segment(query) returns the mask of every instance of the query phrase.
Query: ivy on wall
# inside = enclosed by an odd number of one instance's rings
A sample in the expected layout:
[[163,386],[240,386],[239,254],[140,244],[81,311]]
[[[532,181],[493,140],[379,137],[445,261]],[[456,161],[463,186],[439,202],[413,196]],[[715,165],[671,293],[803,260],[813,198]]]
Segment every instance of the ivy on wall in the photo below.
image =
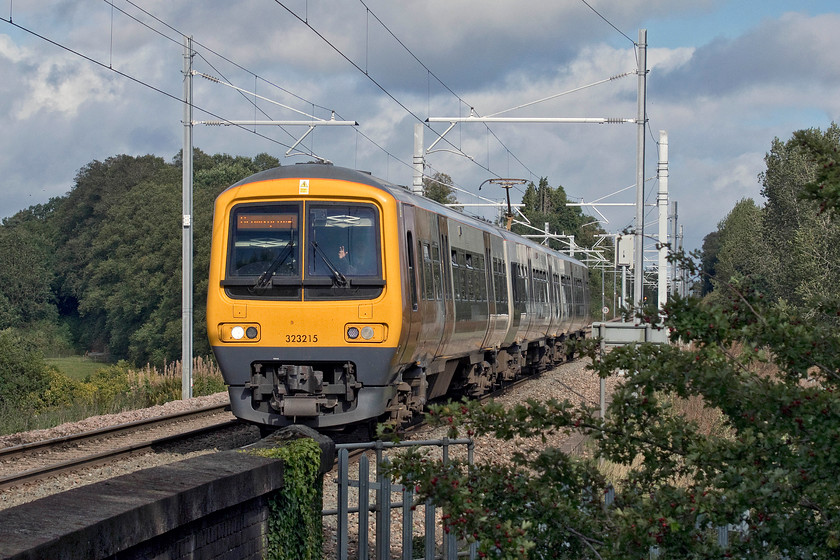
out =
[[275,493],[269,500],[269,512],[266,556],[267,560],[320,560],[322,556],[322,485],[318,483],[321,450],[317,442],[308,438],[290,440],[277,447],[251,449],[247,452],[263,457],[281,459],[285,464],[283,488]]

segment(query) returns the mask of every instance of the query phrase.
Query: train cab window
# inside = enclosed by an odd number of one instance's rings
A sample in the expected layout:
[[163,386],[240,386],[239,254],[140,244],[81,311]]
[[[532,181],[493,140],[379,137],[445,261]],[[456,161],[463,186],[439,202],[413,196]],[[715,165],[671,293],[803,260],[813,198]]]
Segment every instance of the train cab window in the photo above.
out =
[[306,210],[308,224],[305,255],[306,263],[304,279],[305,299],[371,299],[380,295],[384,285],[382,273],[380,231],[378,210],[372,204],[334,203],[308,203]]
[[300,223],[301,205],[297,203],[287,204],[241,204],[232,209],[229,231],[227,264],[225,278],[222,283],[228,296],[235,298],[278,299],[301,299],[301,244]]

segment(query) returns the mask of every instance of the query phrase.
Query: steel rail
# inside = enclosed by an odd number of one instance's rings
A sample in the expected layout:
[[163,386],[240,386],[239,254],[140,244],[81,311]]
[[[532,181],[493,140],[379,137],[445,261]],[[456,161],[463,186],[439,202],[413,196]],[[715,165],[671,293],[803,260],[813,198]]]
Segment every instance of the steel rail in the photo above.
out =
[[[217,431],[242,424],[239,420],[234,419],[213,425],[131,444],[116,448],[58,462],[5,476],[0,477],[0,489],[4,489],[25,483],[29,483],[62,473],[103,464],[117,459],[148,452],[159,446]],[[0,450],[0,459],[7,461],[11,458],[50,447],[69,444],[126,434],[150,427],[177,422],[184,419],[212,415],[224,410],[227,405],[215,405],[200,409],[108,427],[92,431],[7,448]]]

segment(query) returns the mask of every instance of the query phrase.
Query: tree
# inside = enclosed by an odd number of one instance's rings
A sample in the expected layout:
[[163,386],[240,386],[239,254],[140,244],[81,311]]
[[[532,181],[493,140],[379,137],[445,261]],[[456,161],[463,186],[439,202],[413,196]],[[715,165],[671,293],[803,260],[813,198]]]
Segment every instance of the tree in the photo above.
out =
[[716,269],[720,247],[720,231],[715,231],[708,234],[704,237],[701,253],[701,280],[700,295],[704,296],[712,292],[713,288],[712,280],[716,275]]
[[[718,299],[672,298],[662,311],[660,328],[667,329],[672,345],[627,345],[601,356],[596,340],[580,345],[601,378],[623,372],[603,420],[592,410],[554,401],[530,403],[507,410],[496,404],[483,406],[473,401],[438,406],[429,414],[432,423],[451,426],[451,433],[488,434],[507,439],[516,435],[538,436],[548,430],[584,433],[595,443],[595,457],[623,466],[625,474],[612,481],[617,494],[612,505],[606,507],[598,498],[606,484],[594,459],[566,457],[554,449],[533,449],[513,457],[514,468],[504,469],[489,464],[470,469],[460,463],[446,466],[408,454],[394,461],[393,472],[405,483],[419,488],[419,500],[430,497],[443,507],[450,531],[468,540],[478,540],[481,554],[495,558],[648,558],[654,546],[660,558],[835,558],[840,550],[840,489],[835,482],[840,468],[840,332],[831,326],[840,313],[836,304],[820,305],[806,322],[788,303],[769,297],[745,270],[734,270]],[[718,430],[705,430],[679,413],[678,404],[691,400],[717,419]],[[731,523],[742,530],[725,549],[719,547],[714,528]],[[838,202],[830,196],[818,201],[815,212],[834,214]],[[657,320],[658,309],[637,310],[641,321]],[[674,257],[695,274],[700,270],[691,259]],[[744,215],[755,214],[746,203]]]
[[763,212],[752,199],[741,199],[718,226],[718,247],[714,278],[711,282],[716,286],[728,285],[735,275],[743,276],[750,274],[755,282],[762,281],[765,294],[769,288],[773,267],[769,266],[771,257],[763,235]]
[[[835,252],[822,253],[824,266],[813,267],[815,250],[836,247],[836,240],[840,235],[840,224],[823,211],[832,208],[837,199],[837,152],[840,147],[840,127],[833,123],[825,132],[815,129],[798,131],[786,143],[775,139],[765,159],[767,170],[761,174],[762,193],[767,199],[764,209],[763,233],[773,258],[771,296],[782,298],[802,311],[812,307],[812,298],[822,295],[826,287],[834,286],[838,278]],[[818,290],[808,287],[815,283],[824,287]]]
[[[559,185],[556,189],[549,186],[547,178],[540,178],[538,185],[528,184],[522,198],[523,207],[522,212],[534,228],[528,227],[518,224],[514,224],[513,231],[517,233],[531,235],[537,233],[534,229],[543,231],[546,223],[550,233],[556,233],[562,235],[574,235],[576,244],[585,247],[592,247],[597,239],[597,235],[605,233],[592,217],[583,214],[580,207],[568,206],[569,200],[563,187]],[[556,240],[551,240],[550,245],[554,249],[567,248],[567,245],[563,244]]]
[[0,333],[0,415],[5,415],[7,411],[27,410],[27,405],[31,406],[33,397],[48,384],[48,378],[47,367],[41,354],[36,350],[28,339],[12,329],[2,329]]
[[45,242],[34,232],[5,225],[0,227],[0,261],[3,265],[0,269],[0,328],[31,326],[39,320],[56,320],[58,316],[50,287],[54,276],[50,254]]
[[424,176],[423,181],[423,193],[425,197],[443,204],[455,204],[458,202],[452,188],[453,183],[452,179],[448,174],[440,172],[436,172],[430,177]]
[[[0,257],[5,265],[0,272],[0,326],[27,327],[29,340],[53,346],[56,338],[49,333],[71,333],[78,350],[109,351],[115,359],[129,359],[137,366],[150,362],[157,365],[180,358],[181,320],[181,154],[170,163],[151,155],[136,157],[121,155],[90,163],[80,170],[69,193],[5,219],[0,227]],[[244,177],[279,164],[275,157],[263,153],[253,158],[223,154],[209,155],[196,148],[193,202],[194,248],[194,349],[197,354],[209,354],[204,316],[214,197]],[[38,333],[30,326],[39,321]]]

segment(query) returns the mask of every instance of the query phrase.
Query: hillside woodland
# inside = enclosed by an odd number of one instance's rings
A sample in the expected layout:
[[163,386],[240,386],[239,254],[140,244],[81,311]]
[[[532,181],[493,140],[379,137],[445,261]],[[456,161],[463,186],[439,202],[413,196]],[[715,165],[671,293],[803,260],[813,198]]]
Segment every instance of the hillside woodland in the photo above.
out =
[[[77,173],[73,186],[65,196],[53,198],[46,204],[34,206],[4,220],[0,230],[0,260],[6,264],[0,269],[0,329],[11,329],[24,335],[29,344],[48,355],[59,353],[95,353],[141,366],[149,363],[160,366],[180,357],[181,331],[181,167],[180,153],[171,163],[152,155],[136,157],[120,155],[87,164]],[[276,158],[263,154],[250,158],[219,154],[211,156],[196,149],[194,159],[194,325],[196,355],[209,355],[204,317],[213,201],[221,191],[244,177],[279,164]]]

